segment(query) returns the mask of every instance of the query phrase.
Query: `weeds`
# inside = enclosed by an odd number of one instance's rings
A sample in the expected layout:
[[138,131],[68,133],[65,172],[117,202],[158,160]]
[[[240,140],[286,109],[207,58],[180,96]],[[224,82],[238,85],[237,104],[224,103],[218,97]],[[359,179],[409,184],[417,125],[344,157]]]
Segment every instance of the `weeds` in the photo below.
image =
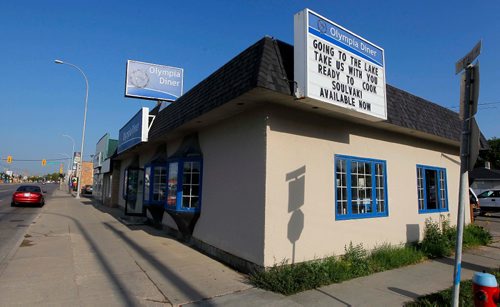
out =
[[[426,220],[424,234],[424,238],[421,243],[411,246],[393,246],[386,244],[377,247],[370,252],[363,248],[362,244],[355,245],[351,242],[345,249],[345,254],[339,257],[332,256],[324,259],[294,264],[290,264],[286,261],[276,264],[268,270],[251,274],[249,279],[257,287],[287,295],[350,279],[421,262],[427,258],[433,258],[447,256],[452,254],[456,238],[456,228],[450,225],[449,219],[441,217],[440,221]],[[491,234],[481,227],[471,224],[464,228],[463,244],[464,248],[468,248],[481,245],[488,245],[491,241]]]
[[356,245],[350,244],[345,249],[345,253],[340,257],[332,256],[324,259],[290,265],[286,261],[274,266],[267,271],[254,273],[250,275],[250,280],[254,285],[258,287],[287,295],[333,283],[337,283],[354,278],[368,275],[372,273],[395,268],[419,262],[425,259],[422,253],[416,251],[414,247],[392,247],[388,245],[381,246],[370,253],[360,244]]

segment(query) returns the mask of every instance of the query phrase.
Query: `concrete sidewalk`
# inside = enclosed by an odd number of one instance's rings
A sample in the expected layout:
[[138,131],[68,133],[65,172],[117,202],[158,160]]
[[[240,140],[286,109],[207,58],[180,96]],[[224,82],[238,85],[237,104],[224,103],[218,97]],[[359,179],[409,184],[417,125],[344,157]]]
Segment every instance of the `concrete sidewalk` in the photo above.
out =
[[0,274],[0,306],[27,305],[74,306],[134,306],[138,305],[153,306],[175,305],[191,302],[244,290],[252,287],[245,282],[245,277],[208,257],[196,251],[159,231],[146,226],[132,226],[128,227],[117,219],[117,210],[100,206],[94,206],[90,200],[84,199],[80,202],[64,192],[58,190],[49,198],[40,215],[28,229],[26,237]]
[[[234,271],[168,236],[163,232],[147,226],[128,226],[119,221],[121,210],[92,204],[90,200],[76,200],[64,192],[57,190],[47,202],[40,215],[30,227],[25,238],[0,274],[0,306],[34,305],[61,306],[158,306],[173,305],[234,306],[398,306],[419,296],[450,287],[452,283],[453,259],[430,261],[304,292],[288,297],[254,288],[247,283],[245,276]],[[500,264],[500,232],[493,232],[496,242],[491,246],[470,251],[464,255],[462,277],[470,279],[474,271],[490,268],[498,268]],[[493,225],[500,225],[500,218],[492,221]]]

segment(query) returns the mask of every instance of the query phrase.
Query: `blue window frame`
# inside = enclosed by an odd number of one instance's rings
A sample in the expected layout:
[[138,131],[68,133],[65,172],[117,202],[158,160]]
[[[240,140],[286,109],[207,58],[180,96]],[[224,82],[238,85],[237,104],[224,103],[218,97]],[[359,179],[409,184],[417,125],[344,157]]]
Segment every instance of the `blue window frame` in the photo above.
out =
[[148,205],[153,204],[162,204],[166,201],[167,185],[167,167],[166,163],[151,163],[146,165],[145,164],[144,173],[144,204]]
[[388,216],[387,190],[386,161],[380,160],[340,155],[335,155],[335,207],[336,219],[339,220],[380,217]]
[[417,165],[417,184],[418,206],[419,213],[448,212],[447,184],[446,169],[442,168],[422,165]]
[[182,158],[184,159],[173,160],[169,161],[168,166],[167,195],[167,199],[165,209],[170,210],[188,212],[196,212],[200,211],[201,205],[202,162],[201,158]]

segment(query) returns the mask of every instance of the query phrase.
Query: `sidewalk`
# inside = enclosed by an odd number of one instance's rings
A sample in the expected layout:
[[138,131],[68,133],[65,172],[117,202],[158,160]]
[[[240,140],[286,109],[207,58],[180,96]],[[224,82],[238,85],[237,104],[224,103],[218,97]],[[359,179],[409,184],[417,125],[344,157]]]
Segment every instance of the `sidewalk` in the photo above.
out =
[[29,228],[26,236],[0,276],[0,306],[33,305],[37,304],[55,306],[155,306],[176,305],[244,290],[251,287],[245,281],[245,277],[214,260],[199,253],[159,231],[147,226],[126,226],[117,219],[121,211],[101,206],[93,206],[91,201],[84,198],[78,201],[65,192],[58,190],[48,200],[40,215]]
[[[34,305],[61,306],[163,306],[183,304],[201,306],[398,306],[419,296],[450,287],[452,283],[453,259],[441,259],[373,275],[300,293],[288,297],[254,288],[246,282],[245,276],[234,271],[168,236],[163,232],[147,226],[127,226],[119,221],[121,210],[92,204],[88,199],[76,200],[63,191],[56,190],[38,217],[30,227],[25,238],[0,275],[0,306]],[[474,250],[464,254],[462,275],[463,279],[470,279],[474,271],[500,267],[500,232],[496,232],[493,246]],[[500,218],[493,222],[500,224]]]

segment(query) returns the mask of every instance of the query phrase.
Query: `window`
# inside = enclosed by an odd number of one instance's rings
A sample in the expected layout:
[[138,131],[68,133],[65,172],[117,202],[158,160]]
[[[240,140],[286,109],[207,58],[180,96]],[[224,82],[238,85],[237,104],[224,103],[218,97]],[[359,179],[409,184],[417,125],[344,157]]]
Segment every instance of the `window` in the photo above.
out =
[[197,158],[185,158],[177,161],[172,161],[169,163],[168,174],[168,184],[167,209],[169,210],[184,211],[200,211],[201,181],[201,160]]
[[153,179],[153,193],[152,197],[153,201],[158,202],[164,201],[166,198],[166,187],[167,175],[166,170],[167,170],[165,166],[155,166],[153,169],[154,178]]
[[199,211],[200,207],[201,191],[201,167],[202,163],[200,158],[181,158],[162,163],[153,163],[145,166],[144,171],[144,203],[149,205],[154,204],[160,204],[165,206],[165,209],[177,211]]
[[337,155],[336,154],[335,159],[336,219],[348,219],[378,217],[388,216],[387,199],[386,174],[386,161]]
[[418,205],[419,213],[427,213],[448,211],[447,194],[447,190],[446,169],[421,165],[417,165],[417,185]]

